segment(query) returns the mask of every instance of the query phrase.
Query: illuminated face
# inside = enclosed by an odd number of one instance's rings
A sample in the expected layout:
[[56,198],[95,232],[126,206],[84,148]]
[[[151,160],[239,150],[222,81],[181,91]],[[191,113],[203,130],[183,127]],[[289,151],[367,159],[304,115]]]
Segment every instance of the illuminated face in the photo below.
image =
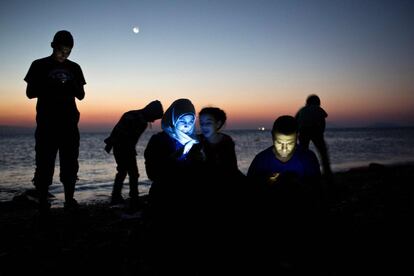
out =
[[297,134],[296,133],[290,134],[284,134],[278,133],[276,132],[273,137],[274,150],[275,152],[276,158],[283,162],[287,162],[293,155],[296,145],[297,138]]
[[54,59],[58,61],[59,62],[64,62],[69,56],[71,52],[72,48],[65,46],[58,45],[55,49],[54,47],[53,55]]
[[183,132],[183,133],[190,134],[192,131],[194,127],[195,121],[195,116],[190,114],[188,114],[180,117],[177,121],[175,126],[177,130],[179,130]]
[[214,137],[217,133],[218,129],[220,128],[221,122],[219,121],[217,122],[214,117],[208,114],[204,114],[199,117],[200,122],[200,126],[202,134],[208,139]]

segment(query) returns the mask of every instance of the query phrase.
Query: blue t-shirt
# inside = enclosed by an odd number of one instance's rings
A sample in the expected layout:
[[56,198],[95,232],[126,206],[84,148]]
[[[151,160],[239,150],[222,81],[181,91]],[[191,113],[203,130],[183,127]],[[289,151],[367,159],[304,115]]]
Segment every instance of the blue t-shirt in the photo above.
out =
[[290,160],[283,162],[277,159],[273,151],[273,146],[270,147],[256,155],[249,168],[247,175],[253,179],[267,179],[276,173],[293,173],[298,176],[300,180],[310,177],[319,177],[321,174],[318,159],[312,150],[304,149],[297,145],[294,153]]

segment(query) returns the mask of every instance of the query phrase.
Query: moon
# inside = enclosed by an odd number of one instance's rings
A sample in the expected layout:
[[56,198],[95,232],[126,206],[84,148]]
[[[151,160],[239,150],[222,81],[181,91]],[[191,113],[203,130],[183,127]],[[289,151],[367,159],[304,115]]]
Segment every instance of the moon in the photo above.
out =
[[139,29],[136,25],[135,27],[132,28],[134,29],[132,29],[135,34],[139,33]]

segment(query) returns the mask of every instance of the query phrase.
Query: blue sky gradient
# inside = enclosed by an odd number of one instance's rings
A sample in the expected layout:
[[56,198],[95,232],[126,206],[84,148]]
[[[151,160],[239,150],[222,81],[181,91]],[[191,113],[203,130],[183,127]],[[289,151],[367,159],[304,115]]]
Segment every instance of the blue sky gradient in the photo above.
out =
[[[34,125],[35,100],[25,98],[25,84],[23,79],[32,61],[51,54],[50,43],[55,32],[62,29],[70,30],[76,40],[70,59],[81,64],[87,83],[85,100],[78,103],[81,114],[81,126],[110,126],[127,110],[140,108],[153,99],[160,99],[166,108],[176,99],[183,97],[191,99],[198,110],[207,105],[219,106],[228,113],[228,128],[249,128],[263,125],[269,127],[276,117],[283,114],[294,114],[303,104],[308,94],[315,93],[321,97],[323,106],[329,113],[328,126],[361,126],[382,123],[401,125],[414,125],[414,1],[225,1],[2,1],[0,8],[0,32],[1,36],[0,67],[0,124]],[[139,26],[139,34],[132,33],[133,26]]]

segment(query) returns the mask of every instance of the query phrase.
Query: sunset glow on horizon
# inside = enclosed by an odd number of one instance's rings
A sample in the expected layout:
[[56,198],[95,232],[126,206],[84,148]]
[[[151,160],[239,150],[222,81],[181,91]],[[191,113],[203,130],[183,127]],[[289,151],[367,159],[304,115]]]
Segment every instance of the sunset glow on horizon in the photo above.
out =
[[[413,25],[414,2],[410,1],[151,1],[75,1],[68,5],[66,1],[41,1],[27,2],[18,0],[1,4],[1,18],[0,31],[2,35],[0,74],[0,125],[35,127],[36,98],[29,100],[25,94],[26,84],[23,80],[32,61],[51,54],[50,42],[55,32],[62,29],[68,30],[74,35],[75,45],[69,58],[81,66],[86,80],[84,101],[76,101],[81,114],[80,127],[84,129],[110,129],[125,111],[142,108],[153,99],[161,100],[165,110],[177,98],[188,98],[194,103],[197,112],[206,106],[217,106],[226,111],[228,118],[226,128],[235,129],[265,127],[269,128],[278,116],[286,114],[294,115],[304,104],[308,94],[319,94],[324,109],[328,112],[327,127],[367,126],[379,124],[414,126],[414,43]],[[132,31],[138,24],[139,32]]]

